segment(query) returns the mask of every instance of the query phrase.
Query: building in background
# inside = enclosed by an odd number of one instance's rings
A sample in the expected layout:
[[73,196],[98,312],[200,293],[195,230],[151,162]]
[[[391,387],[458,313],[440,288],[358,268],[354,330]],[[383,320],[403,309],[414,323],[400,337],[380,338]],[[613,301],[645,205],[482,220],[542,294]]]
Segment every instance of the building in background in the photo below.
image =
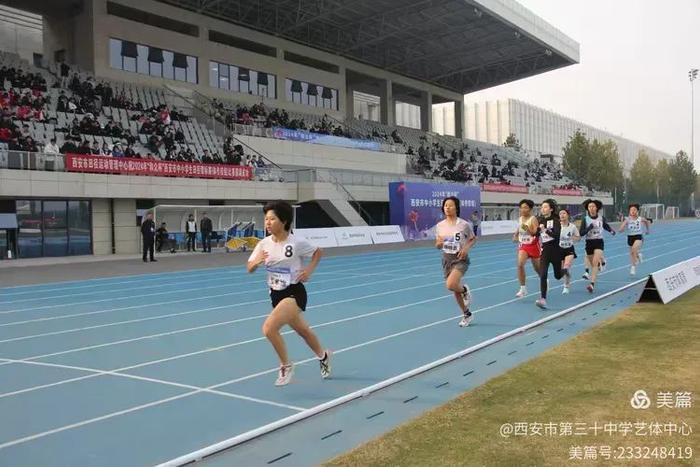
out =
[[510,134],[514,134],[524,149],[552,155],[556,158],[562,158],[564,147],[576,130],[580,129],[590,139],[597,139],[601,141],[612,140],[617,146],[626,171],[629,171],[639,152],[644,150],[654,162],[673,157],[672,155],[575,120],[515,99],[504,99],[504,100],[470,103],[465,104],[465,137],[469,139],[502,145]]

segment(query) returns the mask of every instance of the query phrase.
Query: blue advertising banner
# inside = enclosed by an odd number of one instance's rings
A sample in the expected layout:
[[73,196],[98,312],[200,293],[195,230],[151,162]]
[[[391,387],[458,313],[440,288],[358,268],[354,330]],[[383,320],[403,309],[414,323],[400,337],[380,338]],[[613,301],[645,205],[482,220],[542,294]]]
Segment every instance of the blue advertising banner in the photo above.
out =
[[365,140],[352,139],[348,138],[310,132],[302,130],[294,130],[278,127],[273,127],[273,134],[274,138],[293,141],[301,141],[311,143],[366,150],[379,151],[382,146],[377,142]]
[[435,239],[435,225],[444,218],[442,211],[442,201],[449,196],[456,196],[460,201],[460,217],[471,222],[471,214],[477,210],[481,215],[480,198],[480,188],[476,186],[469,186],[456,184],[419,183],[405,182],[394,182],[389,184],[390,216],[390,224],[399,225],[406,240]]

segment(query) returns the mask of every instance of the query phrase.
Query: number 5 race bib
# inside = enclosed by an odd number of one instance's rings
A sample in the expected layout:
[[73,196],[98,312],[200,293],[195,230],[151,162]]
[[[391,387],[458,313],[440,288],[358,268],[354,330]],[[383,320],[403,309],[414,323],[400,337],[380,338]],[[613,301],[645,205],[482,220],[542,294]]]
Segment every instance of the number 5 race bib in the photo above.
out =
[[444,253],[451,254],[455,254],[459,252],[460,248],[460,243],[453,238],[449,238],[444,241],[442,250]]
[[267,272],[267,278],[268,286],[273,290],[279,291],[285,289],[291,285],[291,272],[290,268],[266,268]]

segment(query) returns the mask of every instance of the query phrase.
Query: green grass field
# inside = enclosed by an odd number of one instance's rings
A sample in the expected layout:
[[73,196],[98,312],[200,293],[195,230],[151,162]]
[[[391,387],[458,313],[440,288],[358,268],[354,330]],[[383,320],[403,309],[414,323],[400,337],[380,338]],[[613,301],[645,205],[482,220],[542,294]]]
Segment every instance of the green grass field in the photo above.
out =
[[[395,429],[387,434],[325,464],[329,466],[442,466],[460,465],[491,466],[632,465],[700,465],[700,287],[668,305],[646,303],[638,304],[594,328],[436,409]],[[526,422],[529,435],[504,437],[499,434],[502,423]],[[652,405],[646,410],[634,410],[629,401],[638,389],[646,390]],[[529,430],[551,422],[557,430],[555,435],[539,436]],[[684,399],[675,392],[691,392],[691,408],[676,408],[675,403]],[[680,427],[684,421],[694,431],[688,436],[667,433],[675,426]],[[562,423],[571,423],[573,433],[586,428],[586,436],[561,435]],[[571,459],[571,447],[581,447],[580,454],[592,456],[594,446],[597,459]],[[656,407],[664,398],[658,394],[671,392],[673,408]],[[649,435],[649,422],[661,423],[662,435]],[[619,432],[610,434],[604,430],[606,423],[613,423]],[[687,447],[692,448],[692,459],[679,459],[679,447],[687,458]],[[610,459],[601,456],[600,446],[610,446]],[[624,435],[620,430],[626,430],[625,422],[632,423],[632,432]],[[596,437],[592,428],[596,421],[601,428]],[[646,422],[646,430],[636,426],[636,422]],[[675,447],[672,459],[670,447]]]

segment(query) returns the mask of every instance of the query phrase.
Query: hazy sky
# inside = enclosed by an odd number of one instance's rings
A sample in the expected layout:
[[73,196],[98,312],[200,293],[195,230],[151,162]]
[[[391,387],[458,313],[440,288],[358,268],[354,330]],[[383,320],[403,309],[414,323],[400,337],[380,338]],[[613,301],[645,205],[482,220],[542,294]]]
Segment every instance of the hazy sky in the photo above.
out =
[[[468,102],[511,97],[545,108],[672,154],[681,149],[690,152],[691,89],[687,74],[691,68],[700,68],[700,0],[670,0],[662,3],[657,0],[517,0],[522,4],[579,43],[581,56],[579,64],[465,96]],[[700,166],[700,78],[695,83],[695,126],[696,168]]]

